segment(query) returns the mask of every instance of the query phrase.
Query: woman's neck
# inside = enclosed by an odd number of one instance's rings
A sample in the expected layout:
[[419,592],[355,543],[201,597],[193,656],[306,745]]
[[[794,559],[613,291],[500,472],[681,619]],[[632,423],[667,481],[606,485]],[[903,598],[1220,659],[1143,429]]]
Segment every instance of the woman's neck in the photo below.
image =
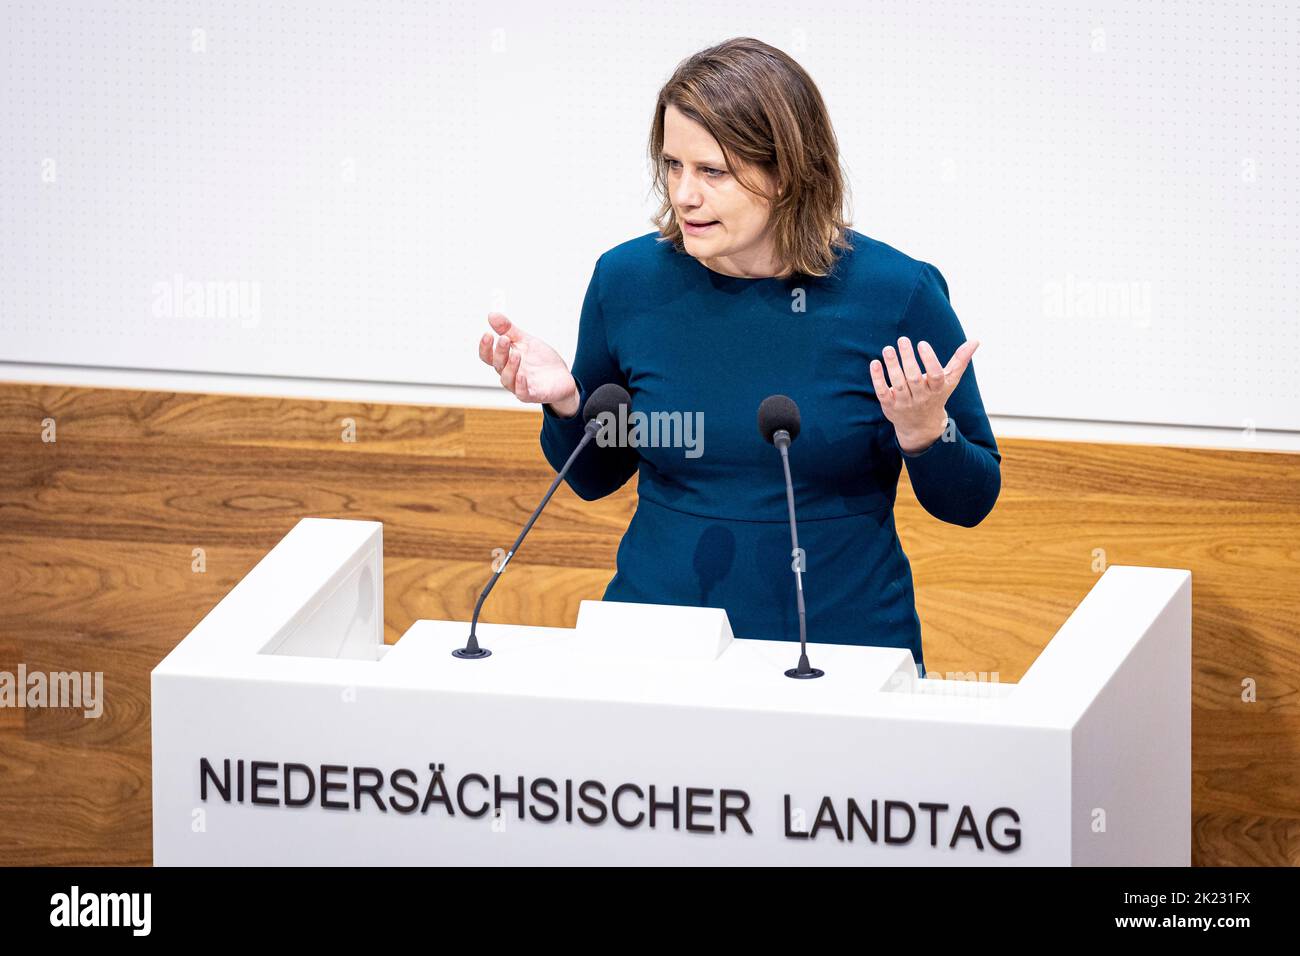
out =
[[782,270],[773,252],[769,250],[757,256],[700,258],[699,261],[709,269],[724,275],[740,278],[768,278],[778,276]]

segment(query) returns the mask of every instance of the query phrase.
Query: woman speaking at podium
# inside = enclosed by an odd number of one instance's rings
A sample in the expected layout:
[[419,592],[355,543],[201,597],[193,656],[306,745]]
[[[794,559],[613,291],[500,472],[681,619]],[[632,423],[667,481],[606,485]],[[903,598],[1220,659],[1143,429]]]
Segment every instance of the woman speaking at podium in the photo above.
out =
[[674,412],[703,426],[693,449],[648,442],[585,449],[566,477],[573,490],[587,501],[610,495],[639,471],[637,508],[617,552],[617,568],[603,599],[725,608],[737,638],[799,641],[783,463],[756,427],[758,405],[770,394],[786,394],[799,405],[802,427],[789,452],[803,562],[808,641],[908,648],[923,676],[924,662],[910,566],[896,532],[892,508],[903,463],[919,503],[938,520],[971,528],[990,512],[1000,491],[1000,458],[970,363],[978,342],[967,342],[938,269],[848,227],[836,138],[820,93],[807,73],[788,55],[757,40],[738,37],[684,60],[659,93],[649,141],[654,183],[661,203],[654,231],[616,246],[598,257],[583,303],[572,371],[552,347],[495,312],[478,353],[520,401],[543,404],[542,451],[560,469],[585,432],[581,410],[592,391],[610,381],[628,389],[636,413]]

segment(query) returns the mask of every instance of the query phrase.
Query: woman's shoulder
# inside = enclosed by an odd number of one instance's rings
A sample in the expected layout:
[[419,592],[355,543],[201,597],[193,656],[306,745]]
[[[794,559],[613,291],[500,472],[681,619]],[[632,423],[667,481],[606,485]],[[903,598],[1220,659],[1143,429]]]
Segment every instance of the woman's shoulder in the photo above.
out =
[[671,241],[662,237],[658,231],[652,231],[624,241],[608,249],[598,257],[597,264],[602,270],[612,272],[625,272],[630,269],[643,270],[650,267],[657,267],[670,264],[675,256],[684,256],[688,254],[676,250]]
[[858,281],[878,286],[882,284],[892,287],[904,287],[910,290],[929,263],[912,256],[892,245],[849,228],[847,232],[853,250],[844,256],[848,274]]
[[595,273],[606,302],[634,301],[645,296],[647,289],[667,290],[683,283],[691,263],[689,254],[676,250],[670,241],[662,238],[656,230],[619,243],[598,255],[595,265]]
[[[841,251],[830,276],[819,278],[821,282],[843,285],[845,291],[878,293],[882,289],[910,291],[929,264],[902,251],[894,246],[849,227],[845,233],[848,249]],[[666,278],[675,271],[689,267],[689,254],[677,249],[670,240],[663,238],[656,229],[612,246],[598,257],[596,265],[603,285],[612,289],[628,283],[643,289],[646,281]]]

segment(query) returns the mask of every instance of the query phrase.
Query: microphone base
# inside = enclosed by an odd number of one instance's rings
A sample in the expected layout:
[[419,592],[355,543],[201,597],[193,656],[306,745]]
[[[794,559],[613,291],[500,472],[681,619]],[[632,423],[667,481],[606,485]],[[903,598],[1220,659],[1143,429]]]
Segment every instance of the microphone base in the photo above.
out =
[[789,669],[784,672],[786,677],[797,679],[809,679],[818,678],[823,677],[825,672],[821,669],[813,668],[805,672],[801,672],[797,667]]
[[459,659],[474,660],[483,659],[490,656],[492,652],[486,648],[480,648],[476,651],[470,651],[465,648],[458,648],[452,652],[452,656]]

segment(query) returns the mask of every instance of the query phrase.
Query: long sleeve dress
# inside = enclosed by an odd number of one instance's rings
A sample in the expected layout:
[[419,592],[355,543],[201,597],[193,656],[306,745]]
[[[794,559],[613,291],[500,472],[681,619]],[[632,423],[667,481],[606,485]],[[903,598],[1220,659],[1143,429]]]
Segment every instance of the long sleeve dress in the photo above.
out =
[[[614,381],[629,390],[633,413],[677,412],[682,428],[670,432],[668,414],[631,444],[603,447],[593,441],[576,460],[565,480],[586,501],[612,494],[638,472],[638,506],[617,551],[617,566],[604,600],[724,607],[737,638],[799,641],[799,630],[781,454],[757,431],[757,409],[766,396],[785,393],[799,405],[803,429],[789,449],[800,547],[805,551],[803,580],[809,641],[909,648],[920,674],[926,673],[910,565],[898,538],[892,510],[904,461],[916,496],[927,512],[942,521],[972,528],[990,512],[1000,491],[1000,455],[978,391],[973,362],[946,404],[949,426],[946,436],[914,456],[903,453],[875,395],[868,364],[901,336],[928,341],[945,364],[966,337],[949,301],[947,282],[935,267],[850,229],[851,246],[828,277],[740,278],[717,273],[652,232],[616,246],[599,257],[583,301],[573,371],[583,405],[597,386]],[[540,437],[541,449],[557,472],[584,434],[582,412],[566,420],[546,405]]]

